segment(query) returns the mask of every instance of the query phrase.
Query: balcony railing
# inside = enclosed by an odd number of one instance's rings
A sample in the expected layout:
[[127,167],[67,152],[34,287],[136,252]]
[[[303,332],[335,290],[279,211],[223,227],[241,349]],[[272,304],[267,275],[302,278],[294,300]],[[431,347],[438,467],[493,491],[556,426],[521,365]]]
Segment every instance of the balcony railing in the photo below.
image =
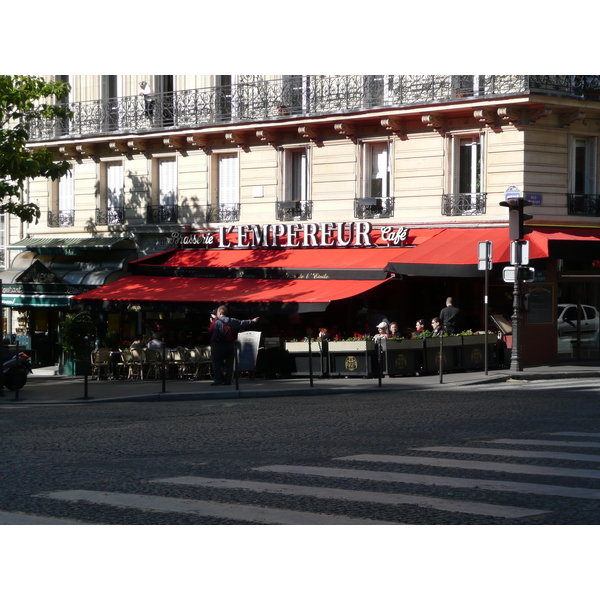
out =
[[568,193],[567,198],[568,214],[576,216],[587,216],[596,217],[600,216],[600,195],[592,194],[578,194]]
[[125,211],[124,207],[111,207],[113,208],[104,209],[96,208],[96,225],[116,225],[123,224],[125,220]]
[[486,210],[486,201],[487,193],[460,193],[458,194],[444,194],[442,197],[442,207],[441,211],[443,216],[473,216],[485,214]]
[[160,224],[177,223],[178,219],[178,206],[174,204],[172,205],[147,205],[147,223],[152,224]]
[[207,222],[221,223],[228,222],[235,222],[240,220],[240,203],[229,203],[216,206],[211,206],[207,208]]
[[301,220],[303,221],[312,219],[312,209],[313,205],[312,201],[306,200],[300,200],[296,201],[277,202],[276,206],[276,218],[281,221],[288,221]]
[[57,211],[48,211],[47,216],[47,223],[48,227],[74,227],[75,211],[73,210],[59,210]]
[[398,107],[437,102],[449,102],[465,97],[488,97],[531,93],[566,96],[598,100],[600,95],[600,76],[565,76],[501,75],[478,76],[426,75],[312,76],[289,76],[275,80],[267,80],[260,76],[252,76],[250,81],[230,85],[153,94],[152,119],[148,114],[144,99],[138,95],[100,100],[75,102],[68,105],[74,116],[70,119],[48,119],[32,124],[30,140],[46,140],[58,138],[72,138],[109,133],[125,133],[151,129],[177,129],[230,123],[272,120],[360,111],[383,107]]
[[354,204],[354,212],[355,218],[362,219],[379,219],[393,217],[394,215],[394,197],[373,197],[371,198],[356,198]]

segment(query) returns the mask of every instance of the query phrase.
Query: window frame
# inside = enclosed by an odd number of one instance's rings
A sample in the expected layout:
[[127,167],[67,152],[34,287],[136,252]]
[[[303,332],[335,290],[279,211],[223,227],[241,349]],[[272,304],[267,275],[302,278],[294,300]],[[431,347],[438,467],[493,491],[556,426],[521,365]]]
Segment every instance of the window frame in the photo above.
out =
[[[569,189],[571,194],[582,196],[596,195],[598,192],[598,136],[572,135],[570,146],[571,153],[569,165]],[[583,170],[583,190],[578,189],[578,154],[577,150],[579,142],[583,142],[585,151]]]

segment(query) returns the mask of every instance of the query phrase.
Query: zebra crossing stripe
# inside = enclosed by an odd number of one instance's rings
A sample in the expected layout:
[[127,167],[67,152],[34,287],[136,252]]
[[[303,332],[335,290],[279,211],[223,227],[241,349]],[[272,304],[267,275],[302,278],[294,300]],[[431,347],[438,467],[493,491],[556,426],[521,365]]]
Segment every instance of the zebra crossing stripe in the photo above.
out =
[[425,447],[410,449],[418,451],[469,454],[517,457],[524,458],[538,458],[564,460],[594,462],[600,462],[600,455],[582,454],[542,451],[529,451],[485,448],[463,447],[439,446]]
[[600,479],[600,471],[585,469],[576,469],[504,463],[436,458],[386,455],[371,455],[365,454],[338,458],[333,460],[359,461],[366,462],[380,462],[402,464],[419,465],[489,471],[552,476],[562,476],[595,479]]
[[147,495],[87,490],[66,490],[62,491],[43,493],[37,496],[42,497],[75,502],[81,501],[127,508],[165,512],[192,514],[198,516],[211,517],[266,524],[301,525],[396,525],[401,523],[370,519],[353,518],[342,516],[302,512],[298,511],[204,501]]
[[57,518],[19,513],[13,513],[4,511],[0,511],[0,525],[85,525],[90,524],[74,520]]
[[600,499],[600,489],[576,488],[543,484],[478,479],[391,472],[321,467],[310,467],[287,465],[271,465],[254,468],[257,471],[312,476],[353,479],[420,485],[429,485],[450,487],[454,488],[477,489],[493,491],[522,493],[588,499]]
[[543,514],[550,511],[537,510],[467,501],[461,501],[413,495],[338,489],[334,488],[308,487],[304,486],[240,480],[215,479],[190,476],[183,476],[170,478],[154,480],[150,483],[160,483],[220,488],[225,489],[239,489],[257,492],[264,492],[287,495],[301,495],[324,499],[342,500],[356,502],[364,502],[397,505],[407,504],[416,505],[422,508],[429,508],[446,511],[506,518],[519,518]]
[[600,437],[600,433],[577,432],[553,432],[551,433],[547,433],[544,435],[570,436],[577,437]]
[[483,443],[495,443],[511,445],[549,446],[558,447],[596,448],[600,448],[600,442],[589,442],[567,441],[545,440],[519,439],[498,439],[486,441]]

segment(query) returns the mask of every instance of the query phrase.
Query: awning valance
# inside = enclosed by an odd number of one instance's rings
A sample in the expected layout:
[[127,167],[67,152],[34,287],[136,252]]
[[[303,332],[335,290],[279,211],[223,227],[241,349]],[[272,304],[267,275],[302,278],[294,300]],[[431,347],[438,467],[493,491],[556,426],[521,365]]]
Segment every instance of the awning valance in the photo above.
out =
[[25,238],[7,247],[8,250],[31,250],[48,255],[73,255],[83,250],[106,249],[135,249],[135,244],[134,240],[120,236],[113,236],[109,237],[64,238],[55,237],[41,238]]
[[324,310],[330,302],[355,296],[384,283],[384,280],[315,280],[293,279],[242,279],[238,278],[226,279],[213,278],[142,276],[130,275],[118,281],[75,296],[72,301],[76,304],[93,302],[110,303],[170,303],[175,307],[179,304],[209,303],[213,305],[225,302],[229,304],[238,303],[268,304],[272,309],[282,312],[311,312]]

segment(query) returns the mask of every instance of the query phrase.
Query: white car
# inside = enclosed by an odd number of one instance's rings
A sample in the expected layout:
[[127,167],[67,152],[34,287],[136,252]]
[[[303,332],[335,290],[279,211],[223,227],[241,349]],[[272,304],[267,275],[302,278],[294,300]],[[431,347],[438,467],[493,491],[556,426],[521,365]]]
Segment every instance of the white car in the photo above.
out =
[[600,319],[598,310],[594,306],[588,305],[580,305],[580,311],[577,304],[558,304],[558,310],[557,327],[559,352],[570,352],[572,343],[576,343],[579,320],[579,326],[580,342],[582,346],[594,346],[598,344],[598,336],[600,328]]

